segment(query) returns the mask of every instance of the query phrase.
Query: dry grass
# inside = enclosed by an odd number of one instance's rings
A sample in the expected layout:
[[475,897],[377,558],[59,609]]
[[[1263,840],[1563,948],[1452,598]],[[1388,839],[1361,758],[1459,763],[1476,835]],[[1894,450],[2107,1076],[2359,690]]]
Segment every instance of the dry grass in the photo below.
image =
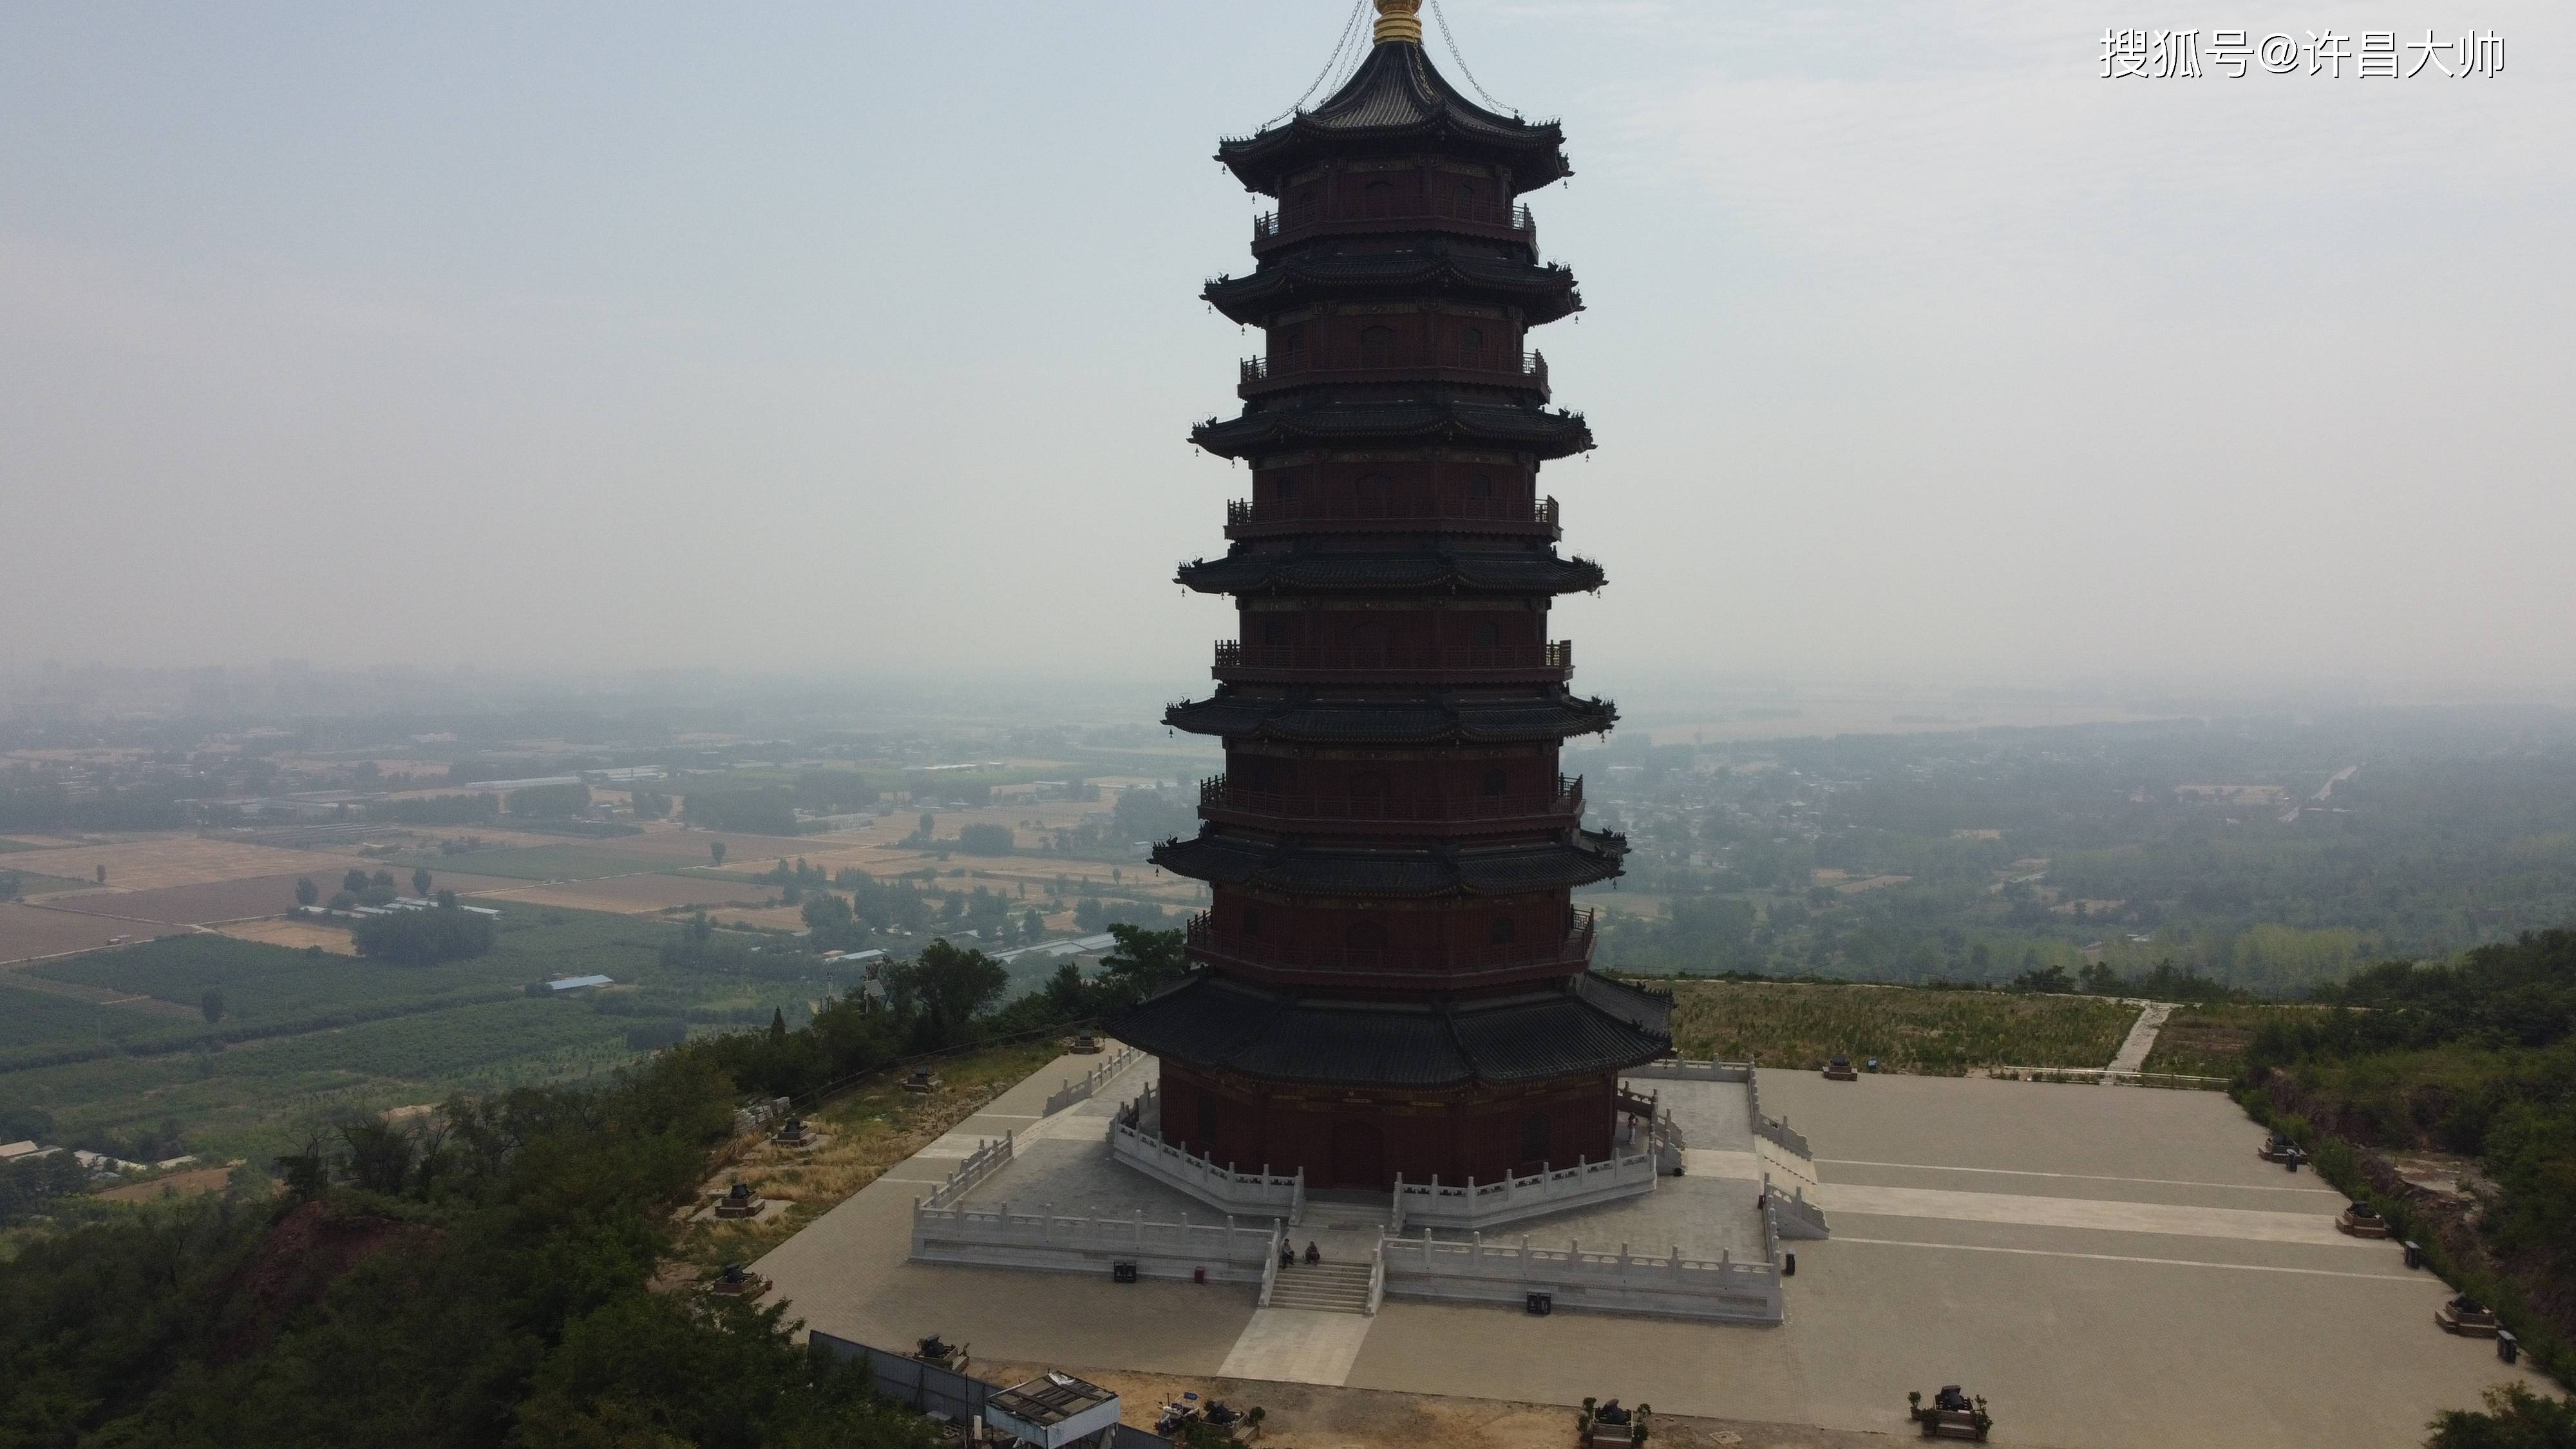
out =
[[2144,1071],[2231,1077],[2244,1068],[2246,1051],[2257,1028],[2284,1012],[2313,1012],[2320,1008],[2297,1005],[2214,1004],[2181,1006],[2168,1018],[2147,1058]]
[[223,927],[218,933],[235,938],[298,949],[316,947],[329,954],[352,956],[357,955],[352,932],[342,927],[306,921],[265,919],[237,922]]
[[113,890],[144,891],[280,874],[337,875],[362,861],[358,859],[228,841],[201,839],[193,835],[166,834],[102,845],[11,853],[8,868],[77,879],[93,879],[96,868],[104,864],[108,872],[107,886]]
[[2100,1068],[2109,1062],[2138,1014],[2138,1008],[2102,999],[1855,985],[1815,985],[1747,982],[1676,982],[1675,1042],[1682,1055],[1814,1069],[1838,1051],[1857,1060],[1876,1057],[1888,1072],[1957,1076],[1977,1067],[2000,1065]]
[[736,1179],[750,1184],[759,1196],[789,1203],[788,1211],[756,1224],[712,1221],[688,1224],[674,1254],[681,1261],[704,1268],[757,1258],[939,1137],[1010,1088],[1062,1054],[1061,1042],[1049,1039],[986,1048],[941,1062],[936,1070],[945,1085],[928,1096],[902,1091],[899,1073],[890,1073],[806,1113],[808,1125],[831,1138],[819,1147],[799,1153],[755,1139],[739,1139],[719,1157],[719,1168],[705,1183],[707,1193],[721,1191]]

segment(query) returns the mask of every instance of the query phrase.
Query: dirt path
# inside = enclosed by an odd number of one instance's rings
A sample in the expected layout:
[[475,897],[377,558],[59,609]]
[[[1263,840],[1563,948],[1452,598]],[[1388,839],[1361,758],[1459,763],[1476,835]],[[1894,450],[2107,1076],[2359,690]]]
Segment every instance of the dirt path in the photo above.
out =
[[[1084,1378],[1121,1393],[1124,1422],[1151,1431],[1159,1406],[1187,1392],[1222,1399],[1239,1409],[1263,1406],[1268,1415],[1256,1445],[1281,1449],[1562,1449],[1573,1441],[1576,1410],[1565,1406],[1218,1378],[1190,1379],[1141,1373],[1084,1370]],[[1673,1449],[1886,1449],[1890,1436],[1789,1425],[1656,1414],[1651,1420],[1653,1445]],[[971,1372],[989,1382],[1012,1385],[1040,1376],[1046,1365],[978,1361]]]

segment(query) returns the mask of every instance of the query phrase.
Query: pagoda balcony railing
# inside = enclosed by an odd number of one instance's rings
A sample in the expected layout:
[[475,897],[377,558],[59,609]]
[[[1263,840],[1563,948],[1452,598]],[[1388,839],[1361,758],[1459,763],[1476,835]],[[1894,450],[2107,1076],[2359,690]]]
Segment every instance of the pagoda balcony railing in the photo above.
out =
[[1248,976],[1291,975],[1310,979],[1329,978],[1338,985],[1463,986],[1515,977],[1565,974],[1588,966],[1595,938],[1596,913],[1586,910],[1572,914],[1566,931],[1555,941],[1439,944],[1405,947],[1311,946],[1218,930],[1209,912],[1199,912],[1186,926],[1185,943],[1191,956],[1221,971]]
[[1526,646],[1320,646],[1252,644],[1222,639],[1216,642],[1212,673],[1218,680],[1272,678],[1292,681],[1398,682],[1419,679],[1564,679],[1574,666],[1571,640]]
[[1476,523],[1542,532],[1551,538],[1561,536],[1558,502],[1552,497],[1541,499],[1377,497],[1359,496],[1228,501],[1226,531],[1229,539],[1276,531],[1283,532],[1314,524],[1387,525],[1409,528],[1452,523]]
[[1507,236],[1535,248],[1535,220],[1529,205],[1497,201],[1471,201],[1435,196],[1428,203],[1371,215],[1327,217],[1320,207],[1265,213],[1254,217],[1252,242],[1256,250],[1313,235],[1399,230],[1409,223]]
[[1398,798],[1380,794],[1291,794],[1257,791],[1234,786],[1223,774],[1202,780],[1199,805],[1206,817],[1259,827],[1282,823],[1350,829],[1368,834],[1423,826],[1524,824],[1533,828],[1568,825],[1580,820],[1584,808],[1582,778],[1558,776],[1553,793],[1543,796],[1523,793],[1452,798]]
[[1482,348],[1448,347],[1434,350],[1427,359],[1418,350],[1397,348],[1384,355],[1327,361],[1303,352],[1277,357],[1254,357],[1239,361],[1239,383],[1246,389],[1268,385],[1362,379],[1388,373],[1429,372],[1487,375],[1524,385],[1547,387],[1548,369],[1543,354],[1535,351],[1514,353]]

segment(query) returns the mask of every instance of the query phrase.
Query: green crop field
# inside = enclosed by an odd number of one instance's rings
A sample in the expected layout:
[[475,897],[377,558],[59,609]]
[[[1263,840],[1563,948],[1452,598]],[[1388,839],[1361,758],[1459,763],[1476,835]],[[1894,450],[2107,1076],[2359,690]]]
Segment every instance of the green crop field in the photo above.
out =
[[71,878],[12,870],[0,863],[0,880],[14,877],[18,894],[29,897],[93,889],[96,882],[87,879]]
[[45,1043],[114,1040],[167,1024],[166,1018],[103,1006],[64,995],[0,985],[0,1051]]
[[2000,1065],[2100,1067],[2108,1063],[2138,1014],[2137,1007],[2091,998],[1885,987],[1713,981],[1670,982],[1675,992],[1675,1045],[1684,1056],[1810,1068],[1839,1052],[1856,1060],[1877,1057],[1889,1072],[1958,1076],[1973,1068]]
[[[763,1026],[776,1010],[797,1024],[840,979],[800,979],[800,965],[784,959],[738,971],[661,963],[660,948],[678,933],[668,922],[592,912],[508,906],[490,955],[431,967],[404,967],[204,934],[177,936],[45,964],[52,979],[156,997],[191,1008],[187,1016],[100,1007],[69,997],[0,986],[0,1097],[52,1113],[60,1137],[178,1121],[191,1151],[217,1156],[274,1155],[338,1113],[434,1101],[454,1092],[584,1077],[635,1059],[625,1034],[646,1022],[684,1020],[700,1031]],[[568,999],[527,997],[523,987],[542,978],[602,973],[630,986]],[[209,987],[225,995],[225,1019],[212,1027],[193,1013]]]
[[[429,1000],[526,981],[526,966],[495,954],[474,960],[429,967],[398,967],[358,958],[321,954],[209,934],[164,937],[120,951],[98,952],[44,965],[34,973],[50,979],[146,995],[194,1008],[210,988],[223,994],[226,1026],[291,1022],[356,1007]],[[202,1029],[202,1024],[149,1018],[164,1035],[190,1035]]]
[[566,844],[487,850],[451,855],[426,850],[387,857],[385,862],[399,877],[417,865],[435,873],[448,870],[479,875],[536,881],[574,881],[655,872],[670,862],[624,853],[602,846]]

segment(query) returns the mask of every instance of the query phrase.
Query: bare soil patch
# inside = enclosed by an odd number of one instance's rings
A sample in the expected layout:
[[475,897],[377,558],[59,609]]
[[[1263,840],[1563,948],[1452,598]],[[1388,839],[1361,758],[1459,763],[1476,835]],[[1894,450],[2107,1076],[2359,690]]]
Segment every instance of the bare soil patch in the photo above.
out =
[[162,931],[157,923],[116,921],[97,916],[15,903],[0,903],[0,963],[22,961],[103,947],[116,935],[143,940]]
[[150,1181],[105,1190],[90,1195],[102,1200],[124,1202],[145,1202],[158,1200],[165,1196],[190,1196],[224,1190],[230,1176],[229,1168],[213,1167],[176,1173]]
[[[1245,1411],[1257,1405],[1268,1411],[1258,1443],[1284,1449],[1562,1449],[1574,1441],[1577,1410],[1565,1406],[1225,1378],[1202,1379],[1084,1368],[1080,1376],[1119,1393],[1124,1423],[1150,1432],[1161,1406],[1190,1391]],[[1696,1418],[1658,1413],[1650,1418],[1654,1444],[1682,1449],[1885,1449],[1889,1436],[1790,1425]],[[1010,1385],[1038,1377],[1053,1365],[978,1361],[971,1371],[984,1380]]]
[[12,853],[11,868],[76,879],[92,879],[101,864],[107,868],[106,886],[112,890],[134,892],[282,874],[339,874],[360,861],[350,858],[185,835],[167,834],[122,841],[115,844]]
[[219,934],[238,939],[298,949],[314,947],[333,955],[355,956],[354,938],[350,930],[334,925],[300,920],[290,921],[272,917],[232,923],[220,928]]
[[648,913],[671,907],[704,905],[714,907],[734,902],[765,902],[775,896],[775,888],[750,882],[676,876],[653,873],[566,884],[516,884],[492,893],[510,901],[613,913]]

